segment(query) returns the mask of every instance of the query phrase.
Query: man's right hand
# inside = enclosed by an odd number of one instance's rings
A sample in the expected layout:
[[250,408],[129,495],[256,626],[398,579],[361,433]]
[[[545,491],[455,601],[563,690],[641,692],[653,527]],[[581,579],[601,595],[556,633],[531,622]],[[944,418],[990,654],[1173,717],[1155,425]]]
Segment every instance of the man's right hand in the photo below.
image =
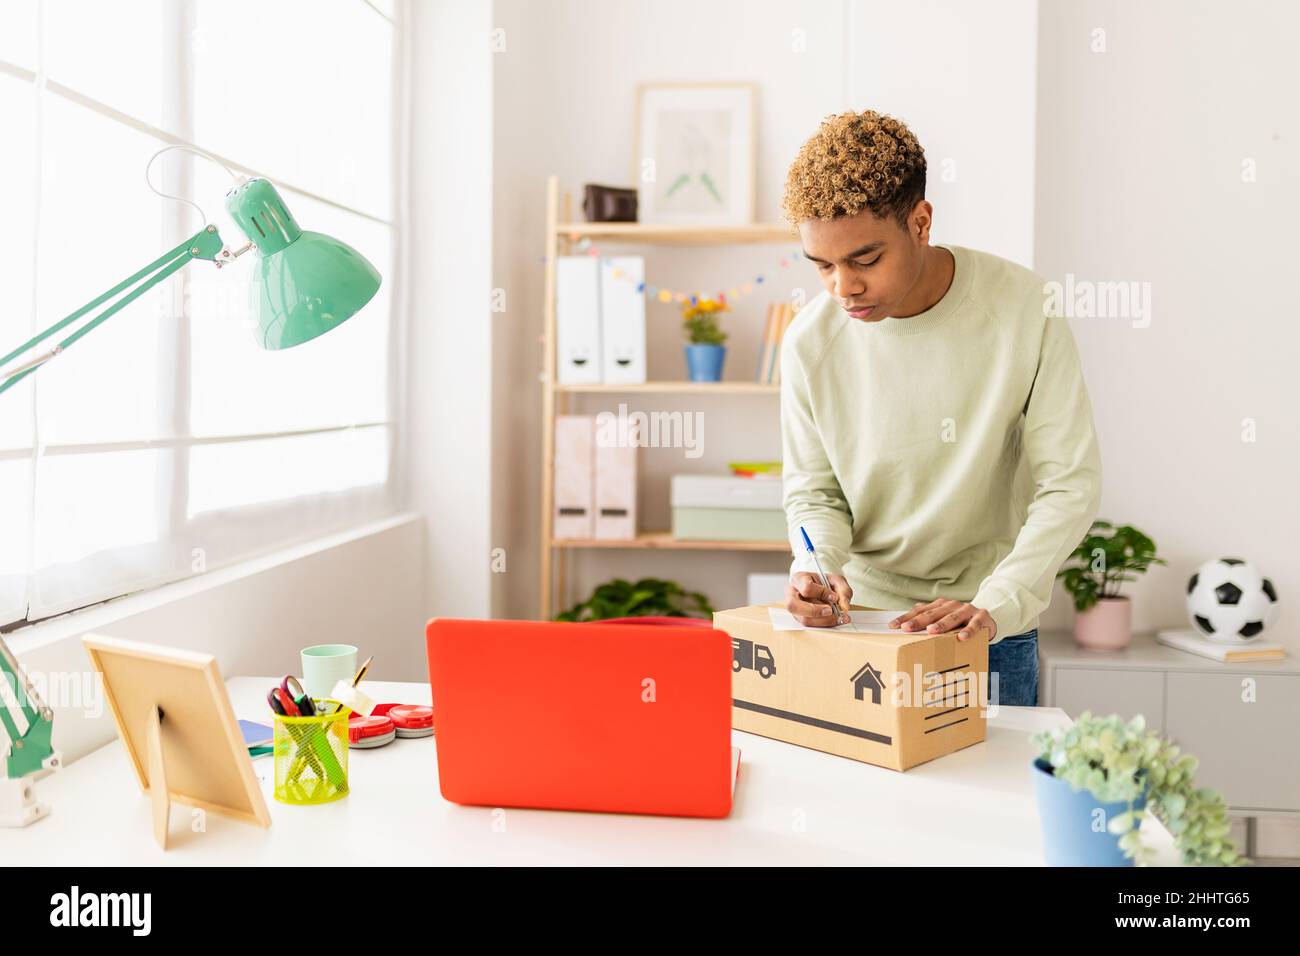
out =
[[[822,586],[818,576],[808,572],[797,572],[791,579],[786,591],[787,609],[800,624],[809,627],[832,627],[849,620],[848,611],[853,590],[842,575],[828,575],[827,579],[831,586],[830,590]],[[837,607],[841,613],[840,621],[835,620]]]

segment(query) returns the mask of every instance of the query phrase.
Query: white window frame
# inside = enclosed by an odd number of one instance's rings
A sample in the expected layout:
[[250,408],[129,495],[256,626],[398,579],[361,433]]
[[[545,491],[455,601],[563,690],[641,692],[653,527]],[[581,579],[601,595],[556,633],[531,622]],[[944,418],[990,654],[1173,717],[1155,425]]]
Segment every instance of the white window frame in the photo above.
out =
[[[207,152],[235,171],[250,177],[264,176],[286,193],[306,197],[389,228],[392,238],[392,273],[383,277],[391,289],[388,330],[386,421],[354,422],[299,430],[192,437],[190,425],[190,347],[188,322],[158,323],[158,344],[173,358],[166,368],[172,390],[172,433],[183,437],[145,441],[51,444],[32,449],[0,450],[0,460],[30,459],[34,476],[38,457],[137,450],[186,449],[202,446],[278,439],[370,429],[388,430],[388,469],[385,483],[351,491],[313,496],[305,506],[282,501],[188,515],[188,454],[173,455],[170,480],[158,502],[160,522],[170,537],[183,535],[190,540],[215,540],[246,524],[258,525],[268,513],[295,521],[328,510],[332,502],[346,499],[354,508],[360,498],[365,516],[345,523],[321,522],[300,535],[274,542],[273,549],[332,534],[398,511],[401,501],[402,435],[404,420],[408,250],[407,203],[409,176],[409,0],[394,0],[392,17],[369,0],[353,0],[392,24],[392,83],[391,218],[386,218],[324,196],[267,171],[256,169],[193,141],[192,61],[185,41],[195,22],[195,0],[171,0],[163,6],[165,35],[174,39],[167,47],[170,98],[163,103],[163,118],[176,132],[157,127],[42,74],[38,62],[36,71],[0,59],[0,73],[41,87],[46,95],[57,96],[157,140],[159,145],[185,145]],[[198,568],[185,573],[163,573],[145,586],[92,596],[34,619],[31,613],[30,570],[27,618],[0,622],[0,630],[7,632],[65,613],[194,575]],[[192,195],[189,163],[175,163],[162,191],[182,195],[208,207],[218,198]],[[161,242],[158,249],[120,250],[123,276],[163,251]],[[189,234],[182,202],[167,204],[168,228],[180,239]],[[190,269],[204,266],[199,262],[172,277],[187,294]],[[36,327],[49,325],[48,303],[42,303]],[[261,548],[238,555],[241,561],[272,549]],[[40,127],[41,104],[38,100],[36,128]]]

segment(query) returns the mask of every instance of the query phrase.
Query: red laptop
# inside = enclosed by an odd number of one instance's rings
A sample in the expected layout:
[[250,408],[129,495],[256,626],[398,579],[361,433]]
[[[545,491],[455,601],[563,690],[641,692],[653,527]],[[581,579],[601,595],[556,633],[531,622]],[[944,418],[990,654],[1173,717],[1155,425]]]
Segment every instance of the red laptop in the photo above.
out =
[[724,817],[730,813],[740,754],[730,746],[732,650],[729,636],[711,627],[659,622],[548,623],[544,622],[436,619],[427,624],[427,648],[435,718],[438,770],[442,797],[459,804],[709,817]]

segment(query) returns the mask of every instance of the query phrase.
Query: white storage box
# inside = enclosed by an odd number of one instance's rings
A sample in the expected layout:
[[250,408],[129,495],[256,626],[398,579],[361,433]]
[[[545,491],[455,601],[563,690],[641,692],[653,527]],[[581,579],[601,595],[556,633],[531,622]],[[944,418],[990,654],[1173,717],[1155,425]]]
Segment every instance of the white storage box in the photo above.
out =
[[671,498],[674,538],[688,540],[787,541],[787,531],[782,502],[782,482],[779,478],[696,475],[676,475],[671,480]]

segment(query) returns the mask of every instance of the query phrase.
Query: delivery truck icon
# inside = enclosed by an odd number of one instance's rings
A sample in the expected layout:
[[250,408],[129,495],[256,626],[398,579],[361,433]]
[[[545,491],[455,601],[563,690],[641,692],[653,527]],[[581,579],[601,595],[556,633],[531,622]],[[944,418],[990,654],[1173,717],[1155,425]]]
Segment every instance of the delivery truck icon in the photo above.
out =
[[732,668],[734,673],[738,673],[745,668],[756,670],[763,679],[768,679],[776,673],[775,662],[769,647],[746,640],[733,638],[731,642],[733,651],[733,659]]

